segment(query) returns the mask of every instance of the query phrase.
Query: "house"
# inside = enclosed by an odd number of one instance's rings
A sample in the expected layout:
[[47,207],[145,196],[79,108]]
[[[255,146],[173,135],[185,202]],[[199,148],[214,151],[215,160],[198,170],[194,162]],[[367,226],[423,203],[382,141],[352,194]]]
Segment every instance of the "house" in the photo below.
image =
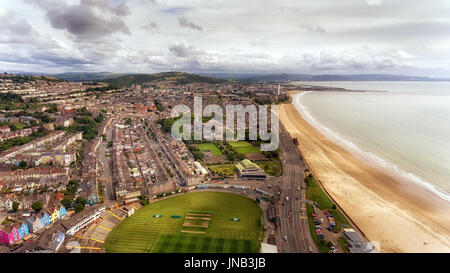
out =
[[52,223],[56,222],[59,218],[59,210],[55,208],[51,208],[47,210],[48,214],[49,214],[50,222],[51,223]]
[[91,206],[95,205],[94,204],[99,202],[99,199],[97,194],[93,193],[92,193],[88,196],[87,200],[87,204]]
[[59,210],[59,215],[60,219],[62,219],[67,215],[66,210],[66,208],[65,207],[61,205],[58,210]]
[[18,222],[20,223],[16,223],[14,226],[17,230],[18,231],[19,239],[22,239],[28,235],[29,235],[29,232],[28,225],[27,225],[23,222]]
[[11,224],[7,224],[0,230],[0,234],[1,242],[6,243],[4,244],[10,245],[19,240],[19,233],[17,229]]
[[41,220],[42,226],[43,227],[45,227],[49,225],[50,223],[50,216],[45,212],[40,214],[39,214],[38,218]]
[[11,199],[7,199],[5,203],[6,212],[7,211],[12,211],[13,209],[13,200]]
[[37,233],[38,231],[42,229],[43,225],[41,219],[33,215],[34,216],[28,217],[25,221],[25,222],[28,226],[28,228],[29,232],[33,233]]

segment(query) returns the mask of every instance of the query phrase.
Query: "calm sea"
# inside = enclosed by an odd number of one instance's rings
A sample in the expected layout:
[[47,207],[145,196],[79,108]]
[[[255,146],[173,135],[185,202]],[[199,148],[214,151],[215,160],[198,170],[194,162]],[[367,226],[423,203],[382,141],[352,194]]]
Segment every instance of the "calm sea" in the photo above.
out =
[[309,82],[304,84],[343,88],[357,90],[382,91],[388,92],[307,92],[296,94],[293,100],[295,106],[304,118],[328,136],[376,163],[433,191],[443,198],[450,201],[450,82],[321,82],[313,83]]

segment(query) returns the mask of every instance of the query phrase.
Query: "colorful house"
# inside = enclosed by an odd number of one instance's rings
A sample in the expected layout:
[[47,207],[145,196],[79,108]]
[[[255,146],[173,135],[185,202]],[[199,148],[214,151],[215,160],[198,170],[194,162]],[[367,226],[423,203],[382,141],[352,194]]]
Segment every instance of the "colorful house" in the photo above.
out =
[[40,220],[41,218],[42,227],[45,227],[49,225],[50,223],[50,218],[47,212],[43,212],[45,213],[40,213],[38,217]]
[[52,223],[56,222],[59,218],[59,210],[58,210],[54,208],[51,208],[47,210],[48,216],[49,214],[49,219],[50,223]]
[[60,219],[63,219],[67,214],[66,209],[65,207],[61,205],[59,208],[59,215]]
[[6,243],[4,244],[10,245],[19,240],[19,233],[17,229],[11,224],[7,224],[0,230],[0,234],[1,242]]
[[18,230],[19,238],[19,239],[23,239],[25,236],[29,235],[29,232],[28,225],[22,222],[18,222],[20,223],[17,223],[13,226]]
[[29,232],[33,233],[37,233],[38,231],[42,229],[43,225],[42,226],[42,222],[40,218],[33,215],[33,216],[28,217],[25,221],[25,222],[28,226],[28,228]]

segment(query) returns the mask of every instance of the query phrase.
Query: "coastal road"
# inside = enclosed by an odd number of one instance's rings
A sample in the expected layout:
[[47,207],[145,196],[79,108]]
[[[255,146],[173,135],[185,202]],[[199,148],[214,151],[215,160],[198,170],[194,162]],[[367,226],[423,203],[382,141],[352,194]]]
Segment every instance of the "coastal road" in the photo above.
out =
[[292,139],[282,124],[280,124],[280,142],[281,156],[283,163],[283,176],[279,184],[274,189],[275,193],[281,193],[276,195],[275,202],[275,206],[279,228],[277,230],[276,235],[279,252],[290,253],[296,253],[317,252],[316,247],[310,235],[306,210],[305,186],[304,179],[305,178],[304,171],[306,167]]

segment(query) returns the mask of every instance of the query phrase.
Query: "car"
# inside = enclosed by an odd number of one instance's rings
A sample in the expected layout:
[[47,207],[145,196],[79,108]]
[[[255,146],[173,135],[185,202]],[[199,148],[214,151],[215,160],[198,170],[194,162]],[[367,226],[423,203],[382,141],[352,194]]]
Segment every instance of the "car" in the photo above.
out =
[[338,233],[338,230],[334,229],[333,232],[334,233]]
[[314,218],[318,216],[317,215],[313,213],[311,216]]

